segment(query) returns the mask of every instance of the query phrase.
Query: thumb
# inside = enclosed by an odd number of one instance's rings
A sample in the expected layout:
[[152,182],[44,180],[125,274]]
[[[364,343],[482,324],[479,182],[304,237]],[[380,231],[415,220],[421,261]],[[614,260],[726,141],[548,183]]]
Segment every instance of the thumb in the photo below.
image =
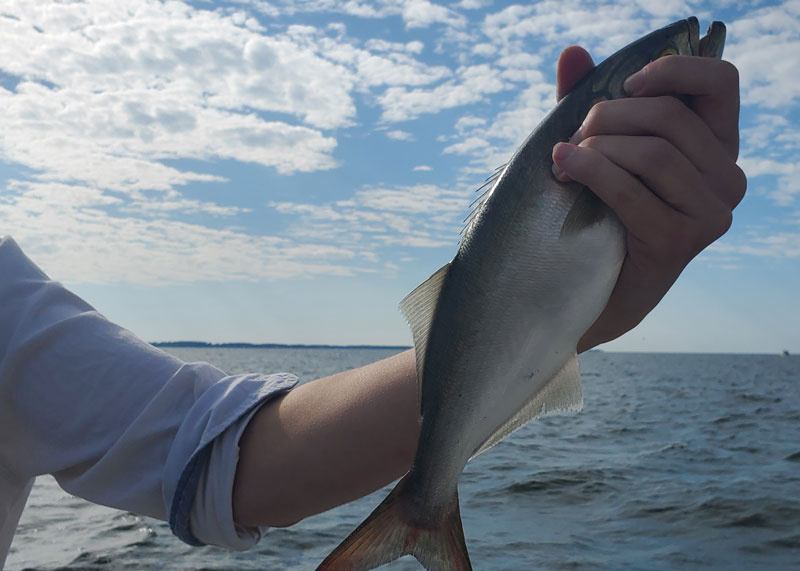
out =
[[594,64],[592,59],[588,52],[579,46],[570,46],[563,51],[560,56],[557,65],[557,99],[560,100],[571,90],[578,81],[594,68]]

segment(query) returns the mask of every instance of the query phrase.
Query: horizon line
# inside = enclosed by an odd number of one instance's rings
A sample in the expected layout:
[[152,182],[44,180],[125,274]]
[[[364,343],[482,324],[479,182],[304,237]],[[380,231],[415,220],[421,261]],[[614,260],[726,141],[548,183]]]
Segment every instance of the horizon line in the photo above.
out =
[[200,348],[348,348],[357,349],[361,348],[376,349],[410,349],[413,347],[406,345],[387,345],[365,344],[351,344],[345,345],[317,343],[262,343],[240,342],[219,342],[219,343],[200,341],[158,341],[149,343],[156,347]]
[[[414,346],[404,345],[360,344],[301,343],[279,343],[275,342],[263,343],[241,342],[215,342],[180,340],[178,341],[164,341],[148,342],[153,346],[163,348],[286,348],[309,349],[394,349],[403,350],[412,349]],[[655,350],[646,351],[624,350],[611,350],[599,348],[593,348],[584,352],[650,354],[741,355],[763,355],[796,356],[797,352],[785,350],[780,350],[773,352],[747,352],[725,351],[677,351]]]

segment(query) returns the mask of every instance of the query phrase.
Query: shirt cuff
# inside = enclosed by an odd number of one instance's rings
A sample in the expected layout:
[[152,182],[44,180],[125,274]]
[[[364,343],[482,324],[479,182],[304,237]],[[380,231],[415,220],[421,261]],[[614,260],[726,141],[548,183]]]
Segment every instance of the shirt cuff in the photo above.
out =
[[262,529],[239,528],[233,523],[232,504],[232,493],[238,454],[238,441],[249,419],[258,407],[270,400],[291,390],[297,383],[296,376],[284,373],[269,375],[241,375],[225,377],[210,387],[195,403],[179,429],[166,462],[163,493],[165,505],[169,506],[169,524],[172,531],[179,539],[191,545],[213,544],[240,550],[249,548],[260,539]]

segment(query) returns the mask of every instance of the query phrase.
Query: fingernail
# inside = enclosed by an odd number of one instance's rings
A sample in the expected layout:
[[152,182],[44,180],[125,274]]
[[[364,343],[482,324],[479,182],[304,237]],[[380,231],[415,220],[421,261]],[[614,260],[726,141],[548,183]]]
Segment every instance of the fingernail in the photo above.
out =
[[569,142],[571,144],[576,145],[582,141],[583,139],[582,126],[577,129],[576,132],[570,137]]
[[572,145],[565,143],[557,143],[553,149],[553,160],[552,171],[554,176],[560,181],[565,182],[572,180],[556,163],[555,161],[559,161],[561,162],[566,161],[573,152],[574,148]]
[[561,162],[566,161],[572,154],[574,150],[574,146],[572,144],[559,142],[555,145],[553,149],[553,160]]
[[623,84],[624,90],[630,95],[634,95],[640,90],[644,83],[644,74],[642,70],[640,70],[627,78]]

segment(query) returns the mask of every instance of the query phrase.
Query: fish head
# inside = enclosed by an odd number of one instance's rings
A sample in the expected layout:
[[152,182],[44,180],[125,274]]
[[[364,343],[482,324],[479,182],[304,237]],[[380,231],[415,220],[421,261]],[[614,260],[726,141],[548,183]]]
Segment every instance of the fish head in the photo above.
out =
[[585,80],[590,83],[590,91],[596,95],[595,102],[603,100],[620,98],[626,96],[623,86],[625,79],[651,62],[664,56],[677,55],[687,55],[721,57],[726,33],[724,23],[714,21],[709,28],[706,36],[701,39],[699,35],[699,24],[695,16],[676,22],[653,32],[632,43],[615,53],[600,64]]

